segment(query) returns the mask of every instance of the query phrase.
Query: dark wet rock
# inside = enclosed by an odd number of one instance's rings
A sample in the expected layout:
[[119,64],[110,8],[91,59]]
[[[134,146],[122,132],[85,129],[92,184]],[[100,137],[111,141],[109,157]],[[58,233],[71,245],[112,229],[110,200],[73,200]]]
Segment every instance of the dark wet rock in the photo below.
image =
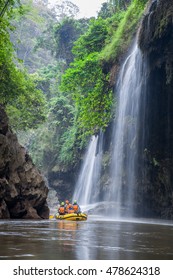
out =
[[140,160],[144,165],[139,166],[140,172],[139,172],[137,196],[135,208],[137,215],[149,216],[173,219],[173,109],[173,23],[173,4],[172,0],[155,0],[151,1],[145,16],[143,19],[139,34],[139,45],[143,53],[148,68],[147,75],[147,90],[145,120],[145,134],[147,135],[144,150]]
[[66,199],[70,200],[72,197],[74,190],[75,183],[76,179],[76,174],[73,168],[69,170],[53,170],[49,172],[48,177],[49,183],[52,189],[53,189],[56,191],[59,202],[67,200]]
[[49,218],[49,211],[46,200],[47,199],[48,191],[45,181],[43,177],[37,168],[36,168],[26,150],[18,142],[17,136],[12,132],[8,125],[8,119],[6,114],[2,106],[0,106],[0,218],[23,218],[32,219]]

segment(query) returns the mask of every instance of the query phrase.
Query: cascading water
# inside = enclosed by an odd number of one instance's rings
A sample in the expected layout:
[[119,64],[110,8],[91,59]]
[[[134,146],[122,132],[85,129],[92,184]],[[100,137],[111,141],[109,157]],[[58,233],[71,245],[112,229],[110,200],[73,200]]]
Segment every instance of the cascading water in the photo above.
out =
[[[112,140],[112,145],[110,179],[111,183],[110,188],[107,188],[107,192],[104,198],[103,204],[103,208],[106,212],[107,204],[109,208],[109,214],[118,218],[129,216],[133,217],[133,210],[135,190],[137,181],[139,155],[144,149],[144,140],[147,132],[143,128],[143,123],[145,123],[146,73],[146,62],[143,58],[141,52],[136,43],[135,43],[129,55],[123,64],[120,72],[116,87],[116,92],[118,103],[116,110],[115,124],[113,129]],[[101,170],[102,148],[103,136],[93,136],[85,155],[84,160],[74,192],[73,199],[76,199],[80,205],[87,205],[92,203],[99,202],[99,182]]]
[[80,205],[87,205],[89,204],[97,201],[99,192],[98,183],[100,175],[101,165],[102,151],[103,135],[102,133],[98,136],[92,136],[89,146],[86,152],[81,170],[79,174],[78,180],[76,184],[74,193],[73,198],[77,200]]
[[135,43],[129,55],[122,66],[117,83],[116,92],[118,100],[118,104],[116,110],[115,126],[114,126],[112,142],[113,146],[111,169],[111,182],[110,191],[106,196],[106,201],[114,201],[113,215],[118,218],[124,216],[133,216],[133,212],[134,192],[136,183],[138,164],[138,151],[140,150],[139,139],[141,142],[141,137],[139,138],[139,133],[142,124],[141,117],[142,105],[141,107],[142,97],[145,92],[145,81],[146,77],[145,72],[145,65],[140,51],[136,43]]

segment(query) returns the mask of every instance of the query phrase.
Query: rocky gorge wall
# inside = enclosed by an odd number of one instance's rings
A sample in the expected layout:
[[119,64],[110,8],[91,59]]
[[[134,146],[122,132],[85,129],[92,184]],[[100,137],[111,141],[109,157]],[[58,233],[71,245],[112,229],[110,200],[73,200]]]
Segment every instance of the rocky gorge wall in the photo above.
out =
[[28,219],[38,219],[42,218],[45,219],[49,218],[49,211],[46,200],[47,199],[48,191],[45,181],[43,177],[39,171],[35,166],[32,161],[29,155],[26,151],[25,148],[20,145],[16,136],[11,130],[8,124],[8,119],[3,107],[0,104],[0,218],[3,219],[13,218]]
[[[141,50],[146,69],[146,76],[144,79],[145,83],[142,92],[140,116],[140,127],[138,133],[134,137],[138,143],[139,148],[138,152],[132,147],[134,153],[138,154],[137,167],[137,173],[135,179],[133,206],[133,210],[134,216],[141,217],[156,218],[173,219],[173,0],[150,0],[144,13],[137,36],[138,40],[138,45]],[[112,148],[110,133],[112,129],[111,124],[108,132],[105,133],[105,143],[102,168],[101,185],[101,191],[103,194],[108,192],[111,185],[111,180],[109,170]],[[125,198],[127,192],[125,187],[123,190],[123,198]],[[124,172],[124,184],[126,184],[126,172]],[[118,76],[115,72],[114,79]]]
[[138,182],[136,211],[138,215],[154,217],[169,218],[173,219],[173,0],[153,0],[149,2],[148,9],[142,21],[138,41],[148,66],[147,79],[147,92],[145,110],[144,131],[146,136],[143,148],[143,152],[140,159],[141,165],[139,163],[139,175]]

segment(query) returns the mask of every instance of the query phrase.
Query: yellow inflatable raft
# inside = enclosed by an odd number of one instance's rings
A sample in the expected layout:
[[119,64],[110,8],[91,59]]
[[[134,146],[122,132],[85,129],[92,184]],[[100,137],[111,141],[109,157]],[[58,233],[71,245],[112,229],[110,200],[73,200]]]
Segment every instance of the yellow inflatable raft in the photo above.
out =
[[83,213],[75,214],[77,213],[70,213],[72,214],[67,214],[63,215],[55,214],[55,218],[60,220],[64,220],[77,221],[87,220],[87,214]]

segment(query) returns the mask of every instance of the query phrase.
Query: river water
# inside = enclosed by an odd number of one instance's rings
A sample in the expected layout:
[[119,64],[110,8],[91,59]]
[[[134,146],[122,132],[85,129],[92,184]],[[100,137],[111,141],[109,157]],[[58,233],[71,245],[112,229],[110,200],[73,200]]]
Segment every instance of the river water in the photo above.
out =
[[103,217],[99,216],[90,215],[87,221],[74,222],[70,221],[46,220],[39,221],[23,220],[0,220],[0,260],[12,260],[16,259],[29,260],[103,260],[132,260],[136,259],[151,260],[173,260],[173,222],[148,220],[119,221],[113,220],[108,220]]

